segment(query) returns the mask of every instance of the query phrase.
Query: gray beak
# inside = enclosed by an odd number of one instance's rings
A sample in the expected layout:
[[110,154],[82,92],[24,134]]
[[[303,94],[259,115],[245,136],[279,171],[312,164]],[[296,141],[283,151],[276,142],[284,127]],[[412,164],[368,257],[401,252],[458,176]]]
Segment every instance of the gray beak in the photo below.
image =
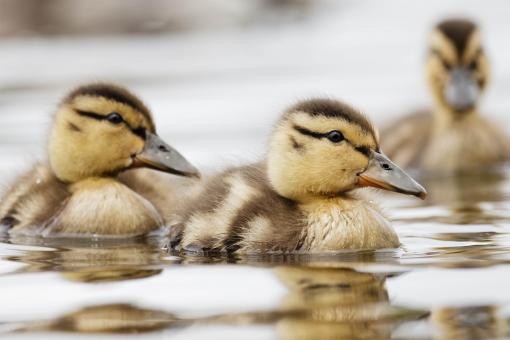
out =
[[480,89],[478,84],[474,78],[471,71],[463,67],[455,67],[449,72],[450,78],[444,89],[444,98],[449,105],[457,111],[464,111],[473,108],[477,101],[480,93]]
[[384,154],[372,151],[367,169],[363,173],[359,174],[358,186],[363,187],[372,187],[416,196],[422,199],[426,197],[427,193],[424,188],[390,160]]
[[166,143],[158,136],[149,132],[146,132],[145,145],[141,153],[135,156],[134,160],[133,167],[145,167],[183,176],[192,177],[200,177],[200,172],[177,151]]

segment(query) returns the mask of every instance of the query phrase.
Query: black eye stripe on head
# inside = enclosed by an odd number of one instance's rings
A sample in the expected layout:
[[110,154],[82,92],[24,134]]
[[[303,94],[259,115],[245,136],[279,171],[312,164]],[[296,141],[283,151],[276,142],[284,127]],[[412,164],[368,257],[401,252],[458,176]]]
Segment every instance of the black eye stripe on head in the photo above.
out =
[[361,153],[368,157],[370,156],[370,148],[366,146],[359,146],[354,148],[356,149],[356,150]]
[[[477,68],[478,64],[478,60],[482,54],[483,52],[482,48],[478,48],[475,53],[470,63],[465,66],[469,69],[473,70]],[[435,55],[446,69],[451,69],[453,65],[446,60],[437,49],[434,48],[430,50],[430,54]]]
[[75,110],[79,115],[95,119],[96,120],[106,120],[116,124],[124,123],[134,134],[144,139],[146,138],[146,129],[142,127],[134,128],[129,125],[122,117],[120,114],[113,112],[105,116],[93,112],[81,110]]
[[98,120],[105,120],[106,118],[107,117],[93,112],[81,110],[75,110],[79,115],[91,118]]
[[327,138],[329,140],[334,143],[338,143],[344,140],[348,141],[346,140],[341,132],[337,130],[330,131],[326,133],[323,133],[315,132],[299,126],[298,125],[294,125],[294,129],[300,133],[317,139]]
[[477,69],[479,65],[479,62],[483,52],[481,48],[478,48],[471,60],[467,65],[466,65],[468,69],[472,71]]
[[136,135],[144,139],[146,138],[146,129],[142,127],[138,127],[140,128],[132,128],[131,131]]
[[[312,137],[318,139],[327,138],[331,140],[332,142],[337,143],[345,140],[348,143],[357,151],[368,157],[370,156],[370,148],[367,146],[359,146],[357,147],[343,136],[340,131],[334,130],[327,133],[320,133],[308,130],[308,129],[295,125],[294,124],[294,129],[300,133],[304,135]],[[341,136],[340,140],[336,139],[334,139],[339,141],[334,141],[329,138],[333,132],[338,132]]]
[[326,135],[327,134],[314,132],[302,127],[295,125],[294,124],[294,129],[300,133],[317,139],[324,138]]
[[452,66],[441,54],[437,49],[434,48],[430,50],[430,54],[433,55],[434,55],[439,59],[442,64],[446,69],[450,69]]

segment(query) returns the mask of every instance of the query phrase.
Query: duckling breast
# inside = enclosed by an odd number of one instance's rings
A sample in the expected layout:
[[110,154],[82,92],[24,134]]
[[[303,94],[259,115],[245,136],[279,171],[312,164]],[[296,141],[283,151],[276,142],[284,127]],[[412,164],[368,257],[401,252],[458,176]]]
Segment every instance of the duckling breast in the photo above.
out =
[[311,252],[334,251],[345,249],[378,249],[399,247],[400,243],[397,235],[386,218],[376,206],[366,201],[353,197],[346,196],[339,198],[331,198],[313,202],[300,206],[307,214],[307,223],[302,250]]
[[90,235],[113,236],[133,236],[145,234],[163,225],[163,221],[155,207],[146,199],[114,179],[98,178],[90,178],[74,185],[72,189],[72,195],[65,204],[62,210],[47,226],[44,232],[46,234],[56,234],[70,236]]

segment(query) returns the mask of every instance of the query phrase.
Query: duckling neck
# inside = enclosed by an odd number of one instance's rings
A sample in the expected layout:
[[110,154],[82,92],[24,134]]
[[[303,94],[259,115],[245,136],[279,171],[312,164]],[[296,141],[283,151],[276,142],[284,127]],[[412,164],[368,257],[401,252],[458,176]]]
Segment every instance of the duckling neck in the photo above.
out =
[[102,188],[110,186],[118,186],[123,184],[118,181],[116,177],[89,177],[84,179],[83,179],[70,184],[69,187],[69,191],[73,194],[78,193],[84,191],[96,190]]
[[472,119],[474,117],[478,116],[477,106],[469,110],[461,112],[456,111],[450,107],[440,104],[436,104],[434,111],[433,109],[434,114],[434,118],[436,122],[436,126],[440,128],[448,127],[460,121],[468,119]]

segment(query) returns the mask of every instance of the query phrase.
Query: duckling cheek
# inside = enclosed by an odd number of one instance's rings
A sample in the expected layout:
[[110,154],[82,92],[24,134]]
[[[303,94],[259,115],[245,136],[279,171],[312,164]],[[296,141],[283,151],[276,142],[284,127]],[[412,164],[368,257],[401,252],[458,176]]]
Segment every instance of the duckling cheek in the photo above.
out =
[[145,141],[143,141],[139,138],[135,138],[133,141],[130,154],[131,152],[132,156],[134,154],[138,154],[142,152],[145,146]]
[[428,61],[427,66],[427,77],[429,85],[435,94],[440,95],[445,84],[447,80],[447,75],[445,71],[439,61],[434,59]]
[[345,190],[354,186],[357,181],[357,174],[365,169],[368,164],[368,159],[359,153],[354,151],[348,146],[343,146],[335,145],[330,151],[328,155],[324,155],[320,160],[323,165],[323,171],[320,177],[323,181],[327,181],[330,187],[329,189],[333,192]]

